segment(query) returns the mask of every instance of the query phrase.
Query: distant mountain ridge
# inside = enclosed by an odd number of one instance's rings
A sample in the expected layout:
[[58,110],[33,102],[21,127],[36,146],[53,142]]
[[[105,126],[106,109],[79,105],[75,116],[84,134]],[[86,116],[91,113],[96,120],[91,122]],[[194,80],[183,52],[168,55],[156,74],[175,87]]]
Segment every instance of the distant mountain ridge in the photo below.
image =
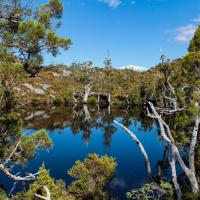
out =
[[130,65],[126,65],[128,66],[124,66],[117,68],[120,69],[128,69],[141,72],[143,71],[147,71],[148,69],[148,68],[140,66]]

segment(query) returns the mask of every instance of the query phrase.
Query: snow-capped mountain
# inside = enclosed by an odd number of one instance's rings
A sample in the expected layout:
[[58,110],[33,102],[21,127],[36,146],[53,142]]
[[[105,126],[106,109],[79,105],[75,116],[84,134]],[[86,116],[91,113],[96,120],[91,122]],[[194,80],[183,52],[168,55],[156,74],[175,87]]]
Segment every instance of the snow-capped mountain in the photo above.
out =
[[149,70],[147,68],[139,66],[132,65],[129,65],[125,66],[119,67],[119,69],[128,69],[141,72],[144,71]]

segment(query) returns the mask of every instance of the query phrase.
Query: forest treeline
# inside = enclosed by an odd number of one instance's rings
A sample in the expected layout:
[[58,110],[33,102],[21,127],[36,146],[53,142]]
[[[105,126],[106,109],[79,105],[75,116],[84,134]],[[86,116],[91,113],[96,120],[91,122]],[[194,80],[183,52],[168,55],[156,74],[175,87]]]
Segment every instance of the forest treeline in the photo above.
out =
[[198,28],[194,37],[189,46],[187,55],[181,58],[171,61],[167,59],[162,54],[161,63],[145,72],[138,72],[126,69],[123,70],[117,69],[113,66],[109,55],[104,59],[104,68],[93,67],[92,61],[87,61],[83,63],[75,62],[67,67],[65,65],[51,66],[42,66],[44,58],[44,53],[48,53],[54,56],[58,54],[60,49],[68,49],[72,43],[69,38],[61,38],[56,34],[56,30],[61,24],[61,20],[63,9],[62,2],[57,0],[51,0],[47,3],[34,8],[27,3],[26,5],[21,1],[14,0],[12,1],[1,1],[0,22],[0,36],[1,40],[0,57],[0,76],[1,80],[0,87],[0,94],[1,106],[9,107],[12,102],[28,103],[41,101],[47,103],[75,103],[128,104],[140,104],[148,100],[155,101],[160,104],[164,104],[166,99],[163,96],[163,88],[168,80],[175,89],[178,103],[182,106],[186,105],[194,95],[192,95],[192,91],[196,90],[199,86],[199,28]]

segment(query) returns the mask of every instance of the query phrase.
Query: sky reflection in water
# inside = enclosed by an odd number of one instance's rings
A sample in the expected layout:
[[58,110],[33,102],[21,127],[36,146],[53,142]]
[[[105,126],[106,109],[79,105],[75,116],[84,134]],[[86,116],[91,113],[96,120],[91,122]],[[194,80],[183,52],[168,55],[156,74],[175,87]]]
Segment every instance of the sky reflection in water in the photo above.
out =
[[[71,108],[55,108],[52,110],[39,110],[23,111],[26,129],[33,129],[33,132],[38,129],[45,128],[53,142],[53,148],[49,151],[39,150],[34,159],[29,162],[25,168],[25,171],[31,172],[35,172],[44,161],[46,169],[50,169],[50,174],[56,179],[64,179],[68,185],[72,180],[67,174],[67,170],[72,167],[76,160],[82,160],[90,153],[96,153],[100,155],[106,154],[115,157],[118,164],[116,174],[108,188],[113,194],[121,200],[125,199],[125,193],[135,187],[139,187],[148,181],[148,176],[143,156],[135,141],[120,127],[112,123],[112,119],[122,122],[132,130],[137,136],[145,148],[150,159],[153,175],[157,175],[157,162],[163,158],[164,145],[157,134],[158,132],[156,124],[150,120],[145,118],[140,109],[132,109],[132,112],[128,110],[112,108],[111,113],[106,109],[101,109],[98,111],[93,108],[78,109],[74,113]],[[2,183],[5,189],[6,187],[8,194],[14,182],[10,180],[1,173],[0,174],[1,185]],[[25,187],[22,183],[17,183],[16,191]],[[20,170],[20,166],[17,166],[14,171]]]

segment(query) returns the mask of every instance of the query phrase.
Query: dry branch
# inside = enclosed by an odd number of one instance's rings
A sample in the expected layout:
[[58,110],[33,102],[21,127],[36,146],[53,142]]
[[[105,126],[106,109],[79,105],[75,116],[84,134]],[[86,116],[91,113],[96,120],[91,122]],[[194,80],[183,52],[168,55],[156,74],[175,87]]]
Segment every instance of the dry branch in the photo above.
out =
[[42,196],[42,195],[36,193],[35,196],[42,199],[47,200],[51,200],[51,197],[50,190],[48,189],[49,188],[44,185],[41,186],[45,189],[46,192],[46,196]]
[[21,136],[15,147],[8,157],[9,158],[6,158],[4,162],[0,163],[0,171],[1,171],[7,176],[12,179],[16,181],[25,181],[36,180],[38,174],[42,172],[43,171],[39,172],[32,174],[34,173],[27,173],[27,175],[23,177],[18,175],[20,173],[18,173],[15,175],[10,172],[8,167],[7,166],[7,165],[11,160],[13,156],[16,152],[21,143],[22,137],[25,135],[21,135]]
[[[159,114],[154,106],[151,102],[148,102],[152,112],[152,115],[147,108],[148,116],[158,120],[159,125],[161,133],[161,135],[166,142],[168,143],[171,149],[172,153],[172,156],[173,154],[176,162],[176,159],[179,163],[183,171],[184,171],[190,182],[190,183],[193,193],[197,193],[199,192],[199,188],[197,180],[195,173],[194,160],[194,150],[196,145],[197,139],[198,130],[200,121],[200,119],[197,117],[195,121],[195,124],[192,136],[191,144],[190,144],[189,163],[189,167],[187,167],[181,156],[179,151],[177,147],[174,142],[174,138],[173,138],[169,127]],[[179,195],[178,193],[177,196]]]
[[149,159],[144,147],[135,134],[122,124],[118,122],[115,120],[114,119],[114,123],[118,125],[124,129],[132,138],[137,144],[141,151],[144,157],[147,167],[148,174],[151,178],[152,174],[151,167]]

